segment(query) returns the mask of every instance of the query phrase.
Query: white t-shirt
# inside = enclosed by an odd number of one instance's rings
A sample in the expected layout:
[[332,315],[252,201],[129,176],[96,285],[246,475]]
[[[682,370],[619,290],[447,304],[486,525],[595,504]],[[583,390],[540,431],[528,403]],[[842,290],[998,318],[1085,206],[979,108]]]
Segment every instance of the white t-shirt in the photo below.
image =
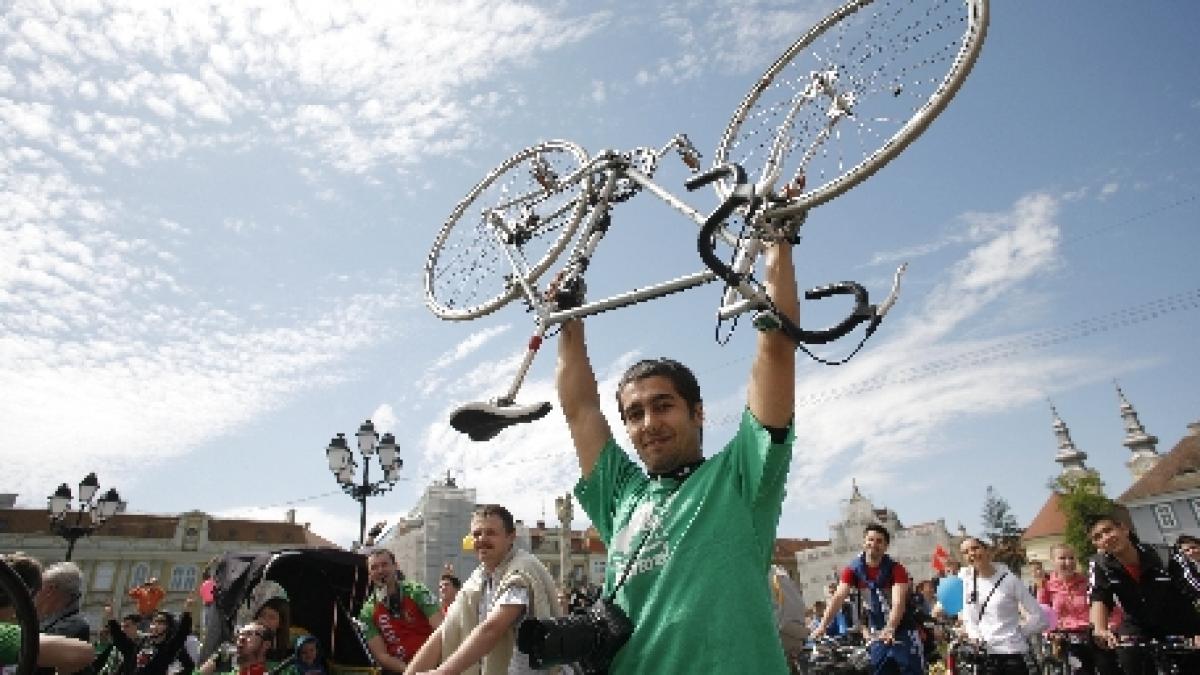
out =
[[1002,563],[993,563],[994,573],[988,577],[978,575],[969,567],[963,568],[958,575],[963,579],[964,604],[960,615],[968,637],[985,641],[990,652],[1000,654],[1012,654],[1025,653],[1028,649],[1028,637],[1044,630],[1047,626],[1043,612],[1025,584]]
[[[517,605],[522,607],[521,613],[510,629],[515,634],[527,614],[530,602],[528,590],[522,587],[511,587],[500,596],[493,598],[494,585],[490,577],[485,579],[483,601],[479,604],[479,621],[482,622],[494,605]],[[518,649],[514,646],[513,654],[507,671],[509,675],[534,675],[551,671],[533,669],[529,664],[529,656]]]

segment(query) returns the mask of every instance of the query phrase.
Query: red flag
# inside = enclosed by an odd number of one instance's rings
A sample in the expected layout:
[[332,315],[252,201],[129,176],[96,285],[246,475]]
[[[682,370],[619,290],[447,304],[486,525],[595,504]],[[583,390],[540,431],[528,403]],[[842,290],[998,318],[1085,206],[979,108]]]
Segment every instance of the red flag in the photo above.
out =
[[933,553],[931,563],[931,567],[939,573],[943,575],[946,571],[946,564],[949,559],[949,554],[939,543],[936,547]]

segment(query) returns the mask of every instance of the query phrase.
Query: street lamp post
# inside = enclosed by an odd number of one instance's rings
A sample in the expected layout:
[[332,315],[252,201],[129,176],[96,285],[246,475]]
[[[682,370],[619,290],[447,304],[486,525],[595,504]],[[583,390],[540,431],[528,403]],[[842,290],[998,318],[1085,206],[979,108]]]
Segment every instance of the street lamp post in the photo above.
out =
[[[92,471],[78,485],[78,506],[73,519],[69,515],[72,496],[69,486],[63,482],[48,499],[51,533],[66,539],[68,544],[65,560],[70,562],[74,547],[78,539],[92,534],[106,523],[119,510],[120,498],[115,488],[111,488],[93,504],[93,501],[100,488],[96,474]],[[84,523],[85,511],[88,515],[88,523]]]
[[[404,461],[398,457],[398,450],[393,434],[385,433],[381,440],[372,423],[368,418],[360,427],[356,435],[363,466],[361,483],[356,483],[354,476],[358,463],[348,445],[344,434],[338,433],[331,441],[326,450],[329,468],[336,478],[343,491],[360,504],[360,532],[358,540],[360,547],[366,538],[366,503],[368,498],[386,493],[394,486]],[[370,479],[370,458],[376,454],[384,474],[383,478],[372,483]]]
[[560,585],[563,590],[568,589],[568,567],[570,563],[570,554],[571,534],[570,525],[573,515],[573,504],[570,492],[555,498],[555,505],[560,524]]

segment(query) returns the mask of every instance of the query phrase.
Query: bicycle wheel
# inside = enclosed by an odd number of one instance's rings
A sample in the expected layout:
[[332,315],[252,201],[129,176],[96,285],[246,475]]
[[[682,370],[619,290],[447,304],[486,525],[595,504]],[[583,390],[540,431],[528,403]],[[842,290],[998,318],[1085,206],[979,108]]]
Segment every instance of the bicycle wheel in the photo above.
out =
[[591,182],[591,174],[575,175],[588,159],[584,150],[572,142],[557,140],[531,146],[509,158],[477,184],[453,210],[437,236],[428,257],[424,273],[426,303],[432,312],[445,320],[475,319],[498,309],[518,295],[520,289],[512,267],[497,237],[498,228],[508,240],[516,245],[528,266],[527,280],[532,281],[542,274],[567,245],[586,209]]
[[[770,188],[792,208],[805,209],[824,203],[866,179],[909,145],[947,105],[973,67],[985,37],[988,23],[988,0],[851,0],[821,21],[795,43],[758,80],[733,115],[714,155],[716,165],[728,162],[740,163],[760,191]],[[714,184],[722,200],[732,186],[725,180]]]
[[0,559],[0,588],[9,600],[15,615],[14,621],[20,628],[21,638],[16,675],[30,675],[35,672],[39,649],[39,626],[36,612],[30,593],[21,578],[6,561]]

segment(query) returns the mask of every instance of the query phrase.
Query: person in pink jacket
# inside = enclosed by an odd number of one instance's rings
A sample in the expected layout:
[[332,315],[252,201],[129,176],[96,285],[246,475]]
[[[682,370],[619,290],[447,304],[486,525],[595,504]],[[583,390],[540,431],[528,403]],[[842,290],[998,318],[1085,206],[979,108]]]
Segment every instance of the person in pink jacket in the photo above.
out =
[[[1038,590],[1038,603],[1053,608],[1056,621],[1051,628],[1055,651],[1067,660],[1073,674],[1084,674],[1097,672],[1096,653],[1090,637],[1088,579],[1080,570],[1074,549],[1065,544],[1056,544],[1051,551],[1052,572]],[[1118,615],[1110,623],[1114,626],[1120,621]]]

